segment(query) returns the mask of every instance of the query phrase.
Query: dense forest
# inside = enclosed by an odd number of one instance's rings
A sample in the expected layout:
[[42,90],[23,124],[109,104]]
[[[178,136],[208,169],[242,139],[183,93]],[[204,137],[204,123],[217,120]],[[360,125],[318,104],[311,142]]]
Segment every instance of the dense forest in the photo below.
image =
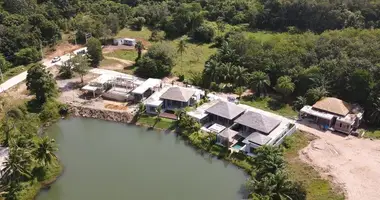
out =
[[[105,42],[115,37],[120,30],[127,28],[140,31],[146,26],[151,32],[152,45],[146,54],[141,54],[144,48],[140,42],[136,47],[138,54],[134,73],[140,76],[161,78],[170,75],[175,62],[174,57],[183,55],[187,43],[200,44],[209,44],[218,51],[204,62],[204,69],[186,77],[180,74],[180,79],[213,91],[233,92],[241,94],[247,89],[251,89],[256,97],[270,96],[275,104],[291,104],[296,110],[306,104],[312,104],[326,96],[334,96],[351,103],[358,103],[364,107],[367,124],[380,126],[380,1],[356,0],[323,0],[319,1],[305,0],[129,0],[0,0],[0,67],[2,74],[15,67],[31,65],[27,79],[28,89],[43,106],[38,117],[34,117],[42,122],[59,117],[59,110],[56,102],[50,100],[57,95],[54,79],[36,62],[42,59],[43,47],[53,47],[62,40],[68,40],[73,43],[86,43],[99,53],[91,56],[91,66],[97,66],[102,57],[100,41]],[[287,176],[281,173],[285,165],[281,156],[273,156],[268,163],[260,162],[255,165],[266,164],[252,175],[251,186],[254,199],[284,199],[281,195],[264,190],[271,186],[272,190],[279,189],[271,185],[280,182],[289,185],[283,192],[294,199],[305,199],[305,190],[295,182],[289,182]],[[2,145],[7,146],[11,129],[18,132],[12,135],[33,138],[36,130],[23,130],[30,125],[23,121],[32,117],[26,112],[21,116],[8,116],[1,126],[2,130],[7,136]],[[48,147],[55,151],[54,141],[42,139],[27,145],[35,152],[35,160],[46,160],[46,166],[40,163],[26,162],[28,169],[48,168],[49,155],[38,153]],[[88,67],[83,65],[74,68],[74,72],[81,75],[82,81]],[[179,39],[177,50],[167,42]],[[71,67],[63,66],[61,70],[69,69],[67,76],[72,76]],[[19,177],[29,180],[27,174],[20,171]],[[195,123],[191,121],[183,124],[193,127]],[[15,170],[8,170],[10,178],[14,175]],[[6,199],[18,199],[15,195]],[[22,107],[16,114],[26,109]],[[180,66],[188,69],[193,66]],[[15,128],[15,123],[21,126]]]
[[[168,0],[164,1],[112,0],[0,0],[0,68],[4,72],[15,66],[33,63],[41,59],[41,49],[46,46],[53,46],[62,39],[62,34],[69,34],[70,40],[80,43],[89,35],[104,40],[111,38],[123,28],[128,27],[139,30],[144,26],[150,27],[156,35],[158,31],[163,31],[166,38],[176,38],[185,35],[189,36],[192,42],[208,43],[213,42],[220,50],[206,62],[202,78],[197,84],[214,89],[220,88],[220,83],[229,84],[234,88],[247,85],[259,95],[266,95],[267,91],[280,93],[285,101],[294,101],[295,107],[314,102],[323,96],[332,95],[353,103],[358,103],[367,108],[367,121],[379,124],[380,119],[378,91],[380,87],[379,78],[379,32],[376,28],[380,27],[380,2],[356,0],[350,1],[321,1],[291,0],[287,1],[271,0],[232,0],[190,1]],[[151,52],[137,64],[142,72],[153,71],[148,67],[155,64],[155,68],[161,64],[157,60],[165,57],[161,47],[152,50],[161,52]],[[263,30],[273,32],[282,32],[283,34],[273,34],[269,40],[253,37],[248,34],[243,34],[243,30],[252,32]],[[157,74],[143,74],[155,77],[170,74],[171,60],[165,60],[165,70],[156,69]]]

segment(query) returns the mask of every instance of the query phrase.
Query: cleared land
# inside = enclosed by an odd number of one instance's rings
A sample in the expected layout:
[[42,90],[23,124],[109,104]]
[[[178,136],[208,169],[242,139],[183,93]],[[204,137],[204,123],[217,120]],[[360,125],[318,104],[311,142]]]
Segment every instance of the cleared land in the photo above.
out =
[[309,164],[319,171],[322,176],[328,178],[332,179],[334,183],[344,189],[346,198],[350,200],[356,200],[360,199],[371,200],[379,200],[378,186],[380,185],[380,141],[374,141],[367,139],[361,139],[350,136],[343,136],[332,133],[328,131],[325,132],[319,131],[317,127],[313,125],[307,124],[308,126],[300,124],[299,123],[298,128],[303,131],[311,133],[320,138],[315,140],[314,140],[305,148],[300,153],[300,158],[305,162]]

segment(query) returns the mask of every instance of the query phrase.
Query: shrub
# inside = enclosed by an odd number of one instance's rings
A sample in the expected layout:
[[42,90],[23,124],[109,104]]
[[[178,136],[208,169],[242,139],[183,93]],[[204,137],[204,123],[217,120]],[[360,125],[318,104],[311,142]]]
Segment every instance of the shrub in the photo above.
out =
[[212,41],[214,37],[215,33],[214,28],[210,25],[205,23],[203,24],[194,30],[193,35],[193,39],[200,42],[204,42],[208,43]]
[[15,55],[15,63],[18,65],[25,65],[39,61],[42,57],[40,51],[39,51],[35,48],[26,48],[22,49],[18,52]]
[[60,118],[60,110],[61,104],[58,102],[54,100],[49,100],[43,104],[42,109],[39,115],[39,117],[42,122],[51,122],[56,120]]

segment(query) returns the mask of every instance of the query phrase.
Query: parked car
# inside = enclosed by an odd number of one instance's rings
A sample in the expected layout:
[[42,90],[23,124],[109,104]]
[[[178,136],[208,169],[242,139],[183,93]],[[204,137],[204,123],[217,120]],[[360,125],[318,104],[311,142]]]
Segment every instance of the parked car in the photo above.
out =
[[58,56],[59,57],[55,57],[52,59],[52,63],[55,63],[61,60],[62,59]]

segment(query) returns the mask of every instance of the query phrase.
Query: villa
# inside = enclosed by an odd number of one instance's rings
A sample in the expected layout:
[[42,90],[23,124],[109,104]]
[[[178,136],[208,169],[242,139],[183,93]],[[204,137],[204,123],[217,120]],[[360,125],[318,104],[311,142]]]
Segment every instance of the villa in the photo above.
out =
[[146,108],[146,112],[152,114],[156,114],[156,108],[161,107],[163,112],[170,113],[173,115],[175,110],[184,108],[195,105],[196,103],[200,101],[204,94],[204,91],[196,88],[189,87],[171,86],[173,85],[163,84],[161,90],[153,94],[147,99],[144,102]]
[[272,145],[276,146],[282,143],[285,137],[295,132],[297,127],[289,120],[283,117],[245,105],[237,104],[221,100],[217,100],[216,102],[209,102],[208,108],[200,106],[198,109],[188,112],[188,115],[192,117],[202,124],[201,130],[217,136],[217,144],[228,148],[234,151],[241,151],[249,155],[253,155],[254,149],[264,145]]
[[317,102],[312,106],[307,105],[302,108],[299,115],[301,119],[307,119],[321,126],[325,129],[329,129],[343,133],[350,134],[356,130],[359,126],[361,120],[363,116],[363,109],[356,105],[353,105],[336,98],[331,97],[327,97]]

